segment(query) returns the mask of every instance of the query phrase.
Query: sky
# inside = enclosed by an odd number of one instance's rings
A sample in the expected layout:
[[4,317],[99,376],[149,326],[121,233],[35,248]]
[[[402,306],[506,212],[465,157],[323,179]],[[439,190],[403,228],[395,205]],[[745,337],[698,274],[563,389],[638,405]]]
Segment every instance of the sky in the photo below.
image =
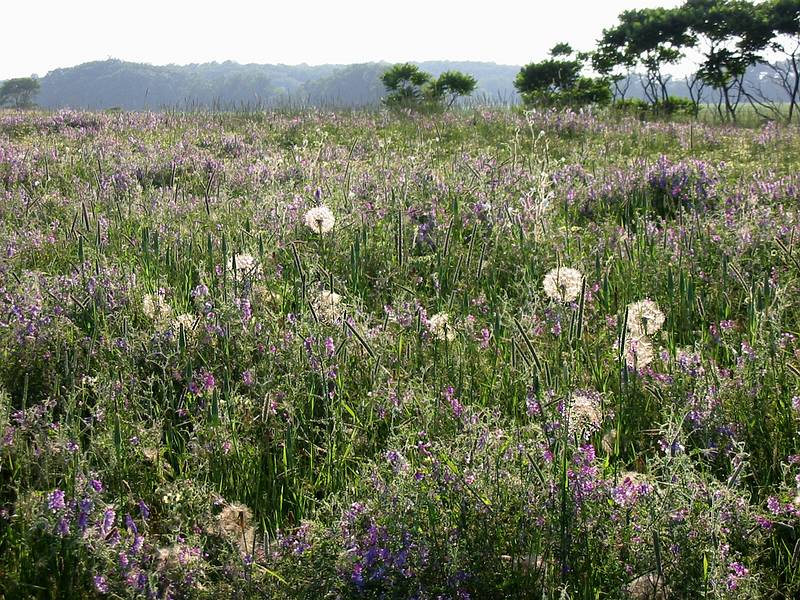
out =
[[518,65],[541,59],[556,42],[567,41],[579,50],[591,50],[604,29],[615,24],[617,15],[625,9],[677,5],[682,2],[669,0],[455,0],[328,0],[241,1],[129,0],[0,0],[4,28],[0,40],[0,78],[42,76],[52,69],[110,58],[155,64],[182,64],[232,60],[240,63],[343,64],[379,61],[472,60]]

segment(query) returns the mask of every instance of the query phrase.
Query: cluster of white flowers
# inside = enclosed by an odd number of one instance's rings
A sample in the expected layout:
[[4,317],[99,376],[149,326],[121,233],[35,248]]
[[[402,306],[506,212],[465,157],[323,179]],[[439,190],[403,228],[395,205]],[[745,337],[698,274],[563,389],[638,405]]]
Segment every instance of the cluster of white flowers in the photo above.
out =
[[545,276],[543,280],[543,285],[546,295],[553,300],[562,303],[567,303],[575,301],[580,295],[583,284],[583,276],[581,272],[574,268],[561,267],[550,270]]
[[322,322],[332,324],[337,322],[342,318],[344,311],[344,307],[342,301],[342,297],[337,293],[327,290],[322,290],[313,304],[318,319]]
[[180,503],[183,497],[180,491],[168,491],[163,494],[161,499],[163,504],[167,506],[175,505]]
[[333,228],[335,223],[335,218],[332,211],[326,206],[318,206],[307,211],[304,218],[306,226],[316,233],[322,234],[330,232]]
[[165,301],[163,292],[160,291],[153,294],[146,294],[143,296],[142,307],[143,313],[149,318],[153,320],[161,320],[169,318],[172,313],[172,309]]
[[449,342],[454,340],[456,335],[456,331],[450,323],[449,315],[445,313],[437,313],[428,319],[428,328],[432,336],[436,339]]

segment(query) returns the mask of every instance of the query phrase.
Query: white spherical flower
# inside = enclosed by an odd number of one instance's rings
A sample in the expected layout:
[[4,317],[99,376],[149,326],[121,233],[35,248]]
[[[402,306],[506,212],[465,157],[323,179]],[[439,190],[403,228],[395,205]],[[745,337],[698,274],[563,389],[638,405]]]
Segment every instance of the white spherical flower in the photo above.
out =
[[177,316],[172,323],[172,330],[176,340],[179,339],[181,328],[184,330],[187,341],[191,340],[195,334],[195,326],[197,321],[194,315],[186,313],[184,313]]
[[628,312],[627,327],[629,332],[635,336],[639,336],[646,335],[651,336],[661,329],[665,321],[665,316],[656,303],[648,298],[640,301],[632,303],[628,305]]
[[570,268],[561,267],[553,269],[546,274],[543,281],[543,285],[545,292],[549,298],[562,303],[574,302],[580,295],[583,283],[583,276],[580,271]]
[[252,518],[252,513],[247,506],[235,503],[232,503],[225,506],[218,518],[219,530],[221,533],[235,537],[240,534],[241,530],[250,526]]
[[672,592],[665,582],[664,576],[660,576],[655,572],[651,572],[640,576],[629,583],[626,588],[629,595],[636,600],[663,600],[672,596]]
[[240,254],[236,254],[231,257],[231,262],[230,266],[232,270],[236,271],[239,276],[256,273],[258,269],[258,259],[248,253],[242,253]]
[[252,517],[252,513],[248,507],[244,505],[234,503],[226,506],[218,517],[217,532],[222,536],[238,544],[241,552],[247,552],[252,548],[255,536],[255,528],[251,525]]
[[340,320],[343,314],[344,310],[342,303],[342,297],[337,293],[327,290],[322,290],[314,303],[314,309],[319,320],[326,323],[334,323]]
[[142,307],[144,314],[149,318],[153,320],[159,320],[171,317],[172,312],[171,308],[164,299],[164,294],[160,292],[153,294],[146,294],[143,296]]
[[434,338],[443,341],[452,341],[455,339],[456,333],[452,325],[450,324],[449,315],[445,313],[438,313],[429,318],[428,325],[429,331]]
[[335,223],[335,218],[331,210],[326,206],[318,206],[309,210],[305,215],[305,225],[316,233],[322,234],[330,232],[333,228]]
[[603,419],[600,403],[600,396],[595,392],[589,392],[579,391],[573,393],[569,407],[569,432],[586,436],[590,435],[599,429]]
[[652,343],[646,336],[634,336],[629,334],[626,338],[624,349],[624,356],[627,366],[632,369],[641,369],[649,365],[654,360],[655,355]]

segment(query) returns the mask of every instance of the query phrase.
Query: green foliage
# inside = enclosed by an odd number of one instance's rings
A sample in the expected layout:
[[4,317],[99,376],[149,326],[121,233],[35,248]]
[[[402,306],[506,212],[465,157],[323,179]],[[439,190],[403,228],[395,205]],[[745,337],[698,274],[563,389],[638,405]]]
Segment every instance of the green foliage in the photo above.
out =
[[646,85],[644,90],[648,100],[653,103],[663,100],[669,95],[666,87],[668,79],[662,71],[666,66],[677,63],[683,56],[683,48],[689,41],[684,14],[680,9],[655,8],[624,11],[619,17],[619,23],[613,27],[605,30],[593,58],[593,65],[598,72],[606,76],[621,77],[620,69],[626,71],[639,67],[644,68],[646,73]]
[[800,57],[800,0],[772,0],[758,4],[757,9],[760,13],[759,18],[767,23],[768,27],[772,29],[774,37],[769,46],[772,51],[782,53],[785,59],[782,64],[778,61],[773,62],[770,66],[782,89],[788,102],[788,111],[786,111],[786,119],[788,123],[792,123],[794,114],[798,113],[800,98]]
[[476,79],[470,75],[464,74],[457,71],[446,71],[430,83],[430,95],[435,99],[442,99],[448,107],[453,105],[457,98],[465,96],[470,96],[474,91],[477,85]]
[[797,37],[800,33],[800,0],[770,0],[756,5],[756,10],[761,11],[761,18],[767,21],[775,33],[792,37]]
[[404,105],[417,103],[423,96],[423,85],[429,82],[431,78],[429,74],[421,71],[417,66],[410,63],[395,64],[381,75],[381,80],[389,93],[386,102],[391,105]]
[[17,78],[6,80],[0,87],[0,106],[8,105],[17,108],[31,108],[34,104],[34,99],[40,89],[40,84],[38,80],[34,78]]
[[774,35],[770,20],[764,12],[746,0],[688,0],[680,9],[691,37],[688,45],[699,50],[703,57],[698,72],[699,77],[708,85],[720,91],[725,104],[726,115],[735,120],[739,100],[734,93],[735,88],[744,76],[747,68],[761,59],[761,52],[766,49]]
[[392,107],[415,108],[437,106],[443,103],[448,107],[452,106],[458,97],[471,95],[477,86],[477,82],[475,78],[457,71],[446,71],[437,78],[433,78],[430,74],[420,70],[418,66],[410,63],[396,64],[382,74],[381,80],[389,93],[384,99],[385,104]]
[[660,111],[661,114],[670,115],[679,115],[696,116],[697,106],[693,101],[687,98],[672,96],[668,96],[663,102],[656,106],[656,111]]
[[583,57],[567,58],[574,50],[567,44],[559,44],[551,51],[551,55],[556,57],[522,67],[513,84],[527,105],[560,106],[581,106],[591,104],[604,105],[611,101],[611,95],[607,79],[601,78],[593,78],[581,76],[584,65]]
[[618,100],[613,103],[613,109],[616,111],[638,116],[643,116],[652,111],[652,105],[645,100],[638,98],[629,98],[624,100]]
[[696,112],[697,106],[691,99],[673,96],[669,96],[664,100],[654,105],[642,99],[636,98],[621,100],[614,102],[613,107],[615,111],[632,114],[641,117],[649,115],[656,116],[697,116]]
[[573,47],[568,43],[562,42],[557,44],[549,51],[549,55],[554,58],[560,57],[562,56],[566,57],[571,56],[574,52]]

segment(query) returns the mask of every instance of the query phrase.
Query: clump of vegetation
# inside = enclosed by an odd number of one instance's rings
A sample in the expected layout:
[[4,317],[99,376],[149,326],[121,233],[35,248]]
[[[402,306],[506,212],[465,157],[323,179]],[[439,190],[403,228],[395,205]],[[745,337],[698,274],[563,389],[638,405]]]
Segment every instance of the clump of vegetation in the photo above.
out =
[[418,109],[423,108],[451,107],[458,98],[469,96],[473,93],[477,85],[475,78],[457,71],[450,70],[443,73],[436,79],[428,73],[420,70],[416,65],[409,63],[402,63],[393,66],[382,74],[381,80],[389,94],[384,99],[384,104],[389,107]]
[[0,87],[0,107],[4,106],[8,106],[19,109],[24,108],[31,108],[34,104],[34,99],[41,88],[38,79],[32,78],[15,78],[4,81]]
[[612,100],[608,81],[603,78],[595,78],[582,75],[588,55],[575,52],[569,44],[560,43],[550,50],[551,58],[537,63],[530,63],[521,69],[514,83],[525,104],[531,106],[562,106],[606,105]]

